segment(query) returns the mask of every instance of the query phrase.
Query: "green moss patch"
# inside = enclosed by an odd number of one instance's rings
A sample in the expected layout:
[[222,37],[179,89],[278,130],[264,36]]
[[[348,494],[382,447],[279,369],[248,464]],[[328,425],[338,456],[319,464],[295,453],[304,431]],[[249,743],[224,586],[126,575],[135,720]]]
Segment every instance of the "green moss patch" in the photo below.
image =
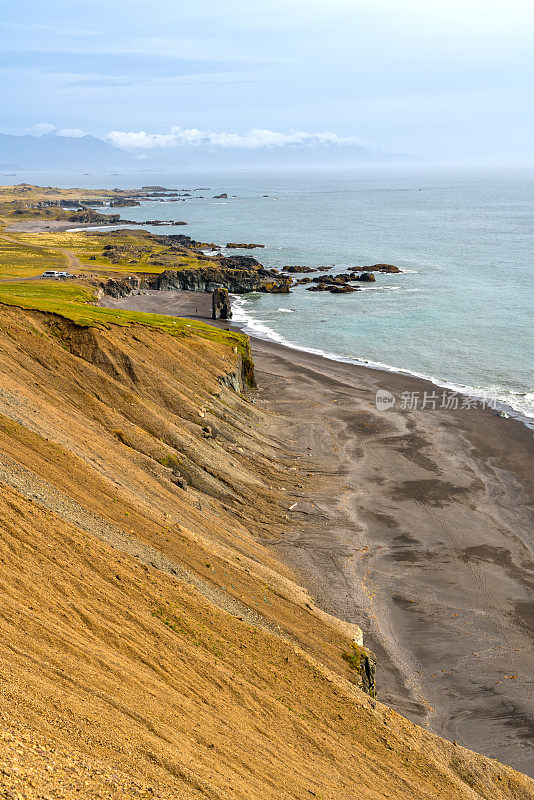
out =
[[241,356],[243,364],[243,375],[248,385],[253,386],[253,368],[248,337],[239,333],[220,329],[198,321],[133,311],[109,309],[96,305],[95,290],[80,284],[44,280],[40,281],[0,283],[0,303],[21,308],[56,314],[66,318],[77,324],[86,326],[110,324],[124,326],[135,324],[153,327],[173,336],[183,336],[188,337],[199,336],[203,339],[229,347],[235,347]]

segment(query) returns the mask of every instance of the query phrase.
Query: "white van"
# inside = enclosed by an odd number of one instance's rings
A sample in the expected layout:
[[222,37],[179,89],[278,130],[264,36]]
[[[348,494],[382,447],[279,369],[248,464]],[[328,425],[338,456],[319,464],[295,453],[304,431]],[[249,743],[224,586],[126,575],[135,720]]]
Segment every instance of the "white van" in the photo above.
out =
[[58,272],[54,270],[48,270],[43,273],[41,277],[44,278],[55,278],[59,276]]

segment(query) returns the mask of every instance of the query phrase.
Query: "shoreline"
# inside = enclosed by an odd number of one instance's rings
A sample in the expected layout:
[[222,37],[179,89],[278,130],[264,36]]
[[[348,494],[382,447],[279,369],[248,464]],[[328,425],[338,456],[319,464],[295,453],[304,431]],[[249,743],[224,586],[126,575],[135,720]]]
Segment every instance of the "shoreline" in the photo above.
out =
[[[528,498],[534,495],[531,465],[534,447],[531,430],[514,418],[502,419],[490,409],[378,410],[375,403],[376,390],[432,392],[436,385],[421,378],[333,360],[251,336],[259,388],[255,400],[273,415],[273,433],[294,449],[295,467],[313,480],[314,490],[291,498],[287,533],[275,540],[264,538],[293,569],[324,611],[362,626],[365,644],[377,653],[379,699],[414,721],[443,736],[532,774],[534,747],[534,646],[532,521]],[[155,291],[118,300],[104,298],[105,305],[200,319],[219,326],[240,329],[239,322],[211,320],[211,294]]]
[[76,223],[59,220],[38,219],[34,220],[13,223],[8,227],[6,227],[6,232],[31,233],[58,232],[74,232],[88,230],[103,230],[121,227],[123,226],[117,223],[113,224],[107,224],[90,222],[84,223]]
[[[532,474],[528,472],[534,449],[530,431],[516,421],[498,419],[489,411],[441,412],[377,411],[372,400],[377,385],[393,390],[405,377],[332,362],[257,340],[251,344],[266,407],[295,419],[285,435],[312,449],[303,455],[317,479],[317,490],[310,499],[304,498],[291,517],[301,525],[275,545],[325,611],[362,626],[365,644],[377,653],[379,698],[404,715],[439,734],[532,774],[534,747],[534,651],[533,556],[529,497],[534,496]],[[421,387],[419,379],[411,379],[410,386]]]
[[[477,388],[420,373],[404,368],[367,360],[349,357],[297,344],[288,340],[265,325],[243,314],[243,319],[232,319],[231,324],[252,338],[264,341],[269,341],[292,350],[319,356],[326,360],[408,377],[419,380],[463,397],[472,398],[478,402],[484,401],[484,393]],[[534,431],[534,413],[530,416],[525,411],[517,409],[508,401],[498,398],[494,395],[486,395],[486,399],[495,400],[494,405],[490,406],[491,410],[504,412],[530,429]],[[254,328],[258,326],[264,327],[268,333],[263,334]],[[232,301],[240,296],[230,295]]]
[[[534,406],[523,408],[520,400],[516,401],[508,397],[498,396],[498,393],[448,379],[422,373],[406,368],[321,350],[292,342],[263,323],[248,316],[239,303],[237,312],[242,318],[235,318],[236,304],[241,299],[239,295],[230,294],[234,316],[231,324],[251,337],[275,342],[292,350],[321,356],[325,359],[395,374],[409,376],[429,383],[439,389],[481,402],[488,399],[494,412],[499,411],[521,422],[534,432]],[[41,233],[54,231],[61,232],[102,231],[125,228],[132,224],[136,225],[141,223],[133,223],[127,220],[113,224],[96,224],[92,222],[74,224],[61,220],[37,220],[13,223],[6,231],[11,232]],[[530,396],[529,392],[523,393],[504,387],[500,392],[521,398]],[[410,273],[416,271],[408,268],[400,268],[401,273]],[[211,314],[205,314],[204,318],[211,320]]]
[[[234,317],[230,320],[212,320],[211,315],[211,294],[200,292],[184,292],[171,290],[168,294],[177,295],[166,302],[159,296],[157,306],[167,309],[158,313],[194,318],[215,325],[226,324],[234,330],[245,333],[252,340],[263,342],[270,342],[280,347],[293,351],[319,357],[327,361],[356,367],[402,378],[422,382],[421,394],[430,387],[458,395],[461,398],[471,398],[479,403],[484,399],[483,393],[475,388],[432,376],[428,376],[400,367],[365,361],[311,348],[288,341],[283,336],[270,331],[264,334],[254,329],[254,321],[250,322],[249,317],[235,319],[235,299],[240,297],[230,294]],[[516,409],[508,401],[497,398],[494,407],[487,405],[486,410],[498,417],[497,411],[504,412],[512,419],[521,424],[534,433],[534,416],[529,416],[523,411]],[[158,296],[162,294],[156,290],[144,290],[144,296]],[[176,308],[177,298],[180,294],[179,301],[180,308]],[[185,297],[191,293],[197,300]],[[491,394],[491,402],[495,396]]]

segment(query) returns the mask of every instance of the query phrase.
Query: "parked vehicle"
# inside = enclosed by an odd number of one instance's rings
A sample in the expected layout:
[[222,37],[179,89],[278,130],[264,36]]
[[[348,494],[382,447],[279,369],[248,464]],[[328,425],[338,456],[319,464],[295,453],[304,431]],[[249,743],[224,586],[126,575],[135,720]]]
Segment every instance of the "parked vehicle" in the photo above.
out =
[[42,274],[41,278],[55,278],[66,279],[72,277],[67,271],[63,271],[47,270]]

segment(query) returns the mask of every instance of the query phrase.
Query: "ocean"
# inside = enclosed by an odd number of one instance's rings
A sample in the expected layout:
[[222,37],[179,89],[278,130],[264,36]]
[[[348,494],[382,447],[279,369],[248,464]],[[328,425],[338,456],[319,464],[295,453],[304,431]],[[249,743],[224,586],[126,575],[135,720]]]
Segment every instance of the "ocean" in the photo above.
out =
[[[234,299],[235,315],[247,332],[332,357],[429,378],[437,384],[472,395],[498,399],[507,408],[534,422],[534,377],[532,256],[534,252],[534,218],[532,200],[534,172],[431,170],[419,169],[362,169],[346,172],[217,173],[175,176],[158,173],[107,176],[30,176],[33,182],[85,186],[133,186],[152,184],[191,189],[210,187],[209,191],[193,191],[193,198],[177,203],[145,202],[141,207],[121,209],[123,216],[140,220],[153,218],[185,220],[189,225],[151,229],[159,233],[183,232],[195,239],[223,244],[230,241],[263,243],[265,249],[232,252],[255,255],[266,267],[334,265],[330,275],[354,265],[390,263],[402,268],[402,274],[376,274],[376,282],[353,294],[312,293],[300,286],[287,295],[251,294]],[[229,199],[212,199],[224,191]]]

